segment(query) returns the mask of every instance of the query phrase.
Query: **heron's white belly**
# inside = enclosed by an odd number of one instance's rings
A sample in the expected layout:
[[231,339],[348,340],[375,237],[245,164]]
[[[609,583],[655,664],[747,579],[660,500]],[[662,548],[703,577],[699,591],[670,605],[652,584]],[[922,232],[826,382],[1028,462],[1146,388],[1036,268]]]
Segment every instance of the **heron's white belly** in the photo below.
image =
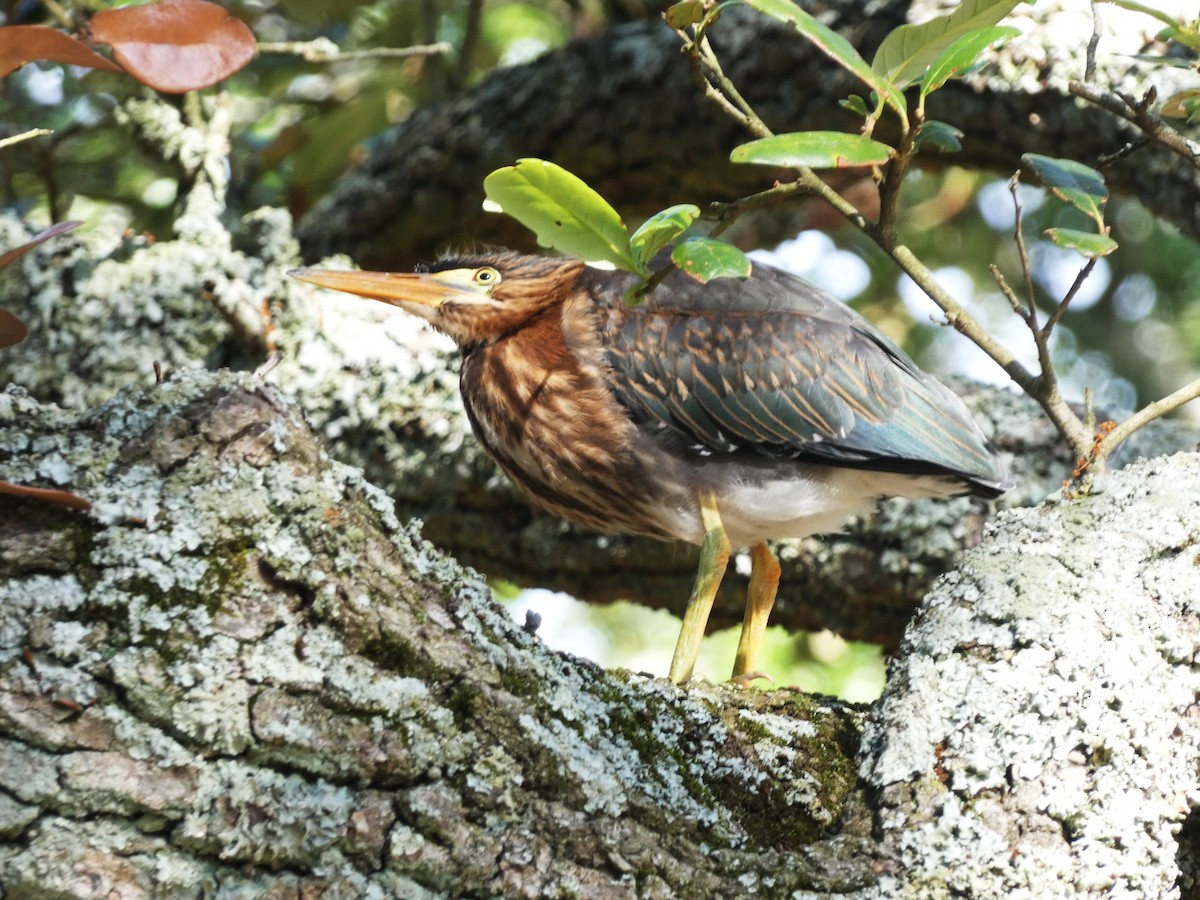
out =
[[[733,477],[717,488],[718,508],[728,537],[735,548],[750,546],[767,539],[796,538],[839,531],[852,516],[868,512],[879,499],[894,496],[913,498],[958,495],[967,489],[961,480],[949,477],[917,476],[833,467],[809,467],[812,471],[788,478]],[[701,543],[703,531],[697,504],[690,510],[679,510],[677,521],[678,538],[694,543]]]

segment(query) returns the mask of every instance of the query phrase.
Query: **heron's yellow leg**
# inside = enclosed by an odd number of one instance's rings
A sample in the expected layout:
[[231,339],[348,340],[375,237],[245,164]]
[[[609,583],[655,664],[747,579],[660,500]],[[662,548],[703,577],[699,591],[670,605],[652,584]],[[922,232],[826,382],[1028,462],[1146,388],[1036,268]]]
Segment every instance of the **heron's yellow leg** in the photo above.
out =
[[691,678],[717,590],[727,567],[731,547],[723,526],[714,495],[707,494],[700,497],[700,512],[705,531],[701,549],[701,556],[694,587],[690,595],[670,667],[669,680],[679,685]]
[[763,677],[754,668],[777,592],[781,571],[778,561],[766,543],[762,541],[751,549],[751,573],[745,614],[736,655],[732,679],[745,684],[757,677]]

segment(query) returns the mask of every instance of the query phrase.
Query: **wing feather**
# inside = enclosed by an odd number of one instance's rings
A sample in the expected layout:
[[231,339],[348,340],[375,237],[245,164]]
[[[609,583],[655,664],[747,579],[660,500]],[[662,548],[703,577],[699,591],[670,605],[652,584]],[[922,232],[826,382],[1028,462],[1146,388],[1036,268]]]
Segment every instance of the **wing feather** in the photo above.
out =
[[756,263],[750,280],[718,280],[704,285],[670,276],[643,307],[612,306],[602,329],[616,396],[640,427],[687,452],[714,454],[753,451],[764,455],[919,474],[955,475],[983,493],[1002,490],[1005,471],[960,399],[941,383],[922,372],[902,350],[859,315],[806,282]]

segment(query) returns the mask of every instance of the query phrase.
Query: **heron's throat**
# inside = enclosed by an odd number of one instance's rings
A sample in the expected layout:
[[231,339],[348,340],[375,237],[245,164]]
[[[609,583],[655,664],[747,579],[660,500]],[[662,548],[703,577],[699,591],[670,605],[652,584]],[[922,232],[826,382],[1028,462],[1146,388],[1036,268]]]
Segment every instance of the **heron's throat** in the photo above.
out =
[[531,408],[547,390],[569,390],[580,374],[564,343],[561,324],[562,306],[553,306],[492,340],[463,350],[462,388],[465,401],[478,412],[490,411],[492,420],[506,418],[515,423],[528,420]]

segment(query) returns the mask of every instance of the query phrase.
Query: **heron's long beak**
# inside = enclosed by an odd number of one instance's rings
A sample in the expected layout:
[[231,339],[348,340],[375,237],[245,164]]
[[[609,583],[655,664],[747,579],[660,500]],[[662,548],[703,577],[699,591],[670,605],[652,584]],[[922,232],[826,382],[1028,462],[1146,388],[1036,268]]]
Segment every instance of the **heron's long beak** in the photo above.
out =
[[318,268],[300,268],[287,271],[289,276],[326,288],[345,292],[403,307],[407,303],[428,307],[436,307],[460,292],[456,287],[427,274],[327,270]]

